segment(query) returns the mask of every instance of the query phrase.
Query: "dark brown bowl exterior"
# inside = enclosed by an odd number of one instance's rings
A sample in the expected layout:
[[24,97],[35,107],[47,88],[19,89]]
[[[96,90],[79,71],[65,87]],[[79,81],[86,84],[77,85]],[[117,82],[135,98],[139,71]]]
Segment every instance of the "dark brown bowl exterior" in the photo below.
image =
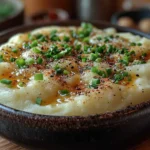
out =
[[[15,142],[26,145],[36,147],[51,147],[59,148],[63,149],[65,146],[65,149],[69,148],[74,149],[84,148],[89,149],[99,149],[103,147],[107,148],[124,149],[131,145],[136,143],[150,135],[150,101],[148,102],[139,104],[134,107],[128,107],[127,109],[118,111],[117,112],[98,115],[86,116],[69,116],[71,117],[63,116],[55,116],[41,115],[29,113],[17,110],[7,107],[3,105],[0,105],[0,134],[5,137]],[[13,35],[19,32],[23,32],[28,31],[41,26],[52,25],[58,25],[62,26],[71,25],[79,25],[81,21],[67,21],[65,22],[53,22],[45,24],[41,24],[33,25],[23,26],[1,34],[0,37],[0,44],[5,42]],[[99,28],[114,27],[119,31],[129,32],[150,38],[149,36],[143,33],[134,30],[116,26],[105,23],[99,22],[91,22]]]

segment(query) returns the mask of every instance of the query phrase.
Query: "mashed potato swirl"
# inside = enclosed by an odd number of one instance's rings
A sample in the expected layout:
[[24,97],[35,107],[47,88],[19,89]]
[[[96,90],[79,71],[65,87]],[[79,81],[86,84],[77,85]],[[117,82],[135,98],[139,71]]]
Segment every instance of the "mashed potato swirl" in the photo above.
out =
[[118,33],[112,28],[101,30],[88,23],[83,23],[78,27],[70,26],[64,27],[56,26],[42,27],[26,33],[19,33],[10,38],[8,42],[0,46],[0,103],[13,108],[20,110],[38,114],[68,116],[75,116],[79,115],[81,116],[111,112],[112,112],[150,100],[150,48],[150,40],[128,33]]

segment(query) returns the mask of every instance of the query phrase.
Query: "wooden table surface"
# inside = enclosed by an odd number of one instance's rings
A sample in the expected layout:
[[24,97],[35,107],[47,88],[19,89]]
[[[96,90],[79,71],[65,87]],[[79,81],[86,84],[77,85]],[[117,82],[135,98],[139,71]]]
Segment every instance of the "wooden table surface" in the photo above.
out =
[[[0,138],[0,150],[30,150],[28,149],[27,149],[17,145],[18,144],[14,144],[13,142],[8,141],[8,140],[1,137]],[[150,150],[150,139],[148,140],[147,140],[141,143],[135,147],[129,150]]]

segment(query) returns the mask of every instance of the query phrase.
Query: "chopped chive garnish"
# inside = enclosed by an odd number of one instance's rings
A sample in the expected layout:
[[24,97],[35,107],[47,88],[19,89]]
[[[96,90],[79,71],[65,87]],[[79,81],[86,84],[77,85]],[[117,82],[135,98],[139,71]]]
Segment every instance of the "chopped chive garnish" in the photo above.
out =
[[40,49],[36,47],[35,47],[31,49],[33,50],[32,51],[38,54],[41,54],[42,53],[41,49]]
[[87,60],[87,58],[85,56],[83,59],[82,57],[82,62],[86,62]]
[[35,35],[36,39],[39,39],[45,35],[42,34],[39,34]]
[[114,82],[117,83],[122,80],[126,77],[130,77],[131,79],[131,76],[127,73],[129,72],[120,72],[122,73],[115,74],[114,77]]
[[68,36],[64,36],[63,39],[63,41],[68,42],[70,41],[70,38]]
[[59,75],[63,73],[63,69],[62,68],[59,68],[55,69],[56,76],[57,75]]
[[14,49],[13,47],[12,52],[17,53],[18,51],[15,47]]
[[75,46],[75,50],[77,50],[77,51],[81,49],[81,45],[79,44]]
[[32,36],[30,32],[28,35],[28,38],[32,41],[35,39],[33,35]]
[[98,55],[93,53],[91,53],[89,59],[93,61],[95,61],[98,57]]
[[89,39],[90,41],[89,37],[87,37],[83,39],[83,42],[88,43],[89,43]]
[[104,45],[96,47],[95,51],[99,53],[103,53],[106,48],[106,45]]
[[38,39],[38,41],[43,42],[47,42],[46,37],[44,35],[42,36]]
[[17,60],[16,58],[16,63],[19,68],[21,68],[25,66],[25,64],[26,64],[24,59],[22,58],[18,58]]
[[26,84],[24,82],[20,82],[19,81],[18,86],[22,87]]
[[52,32],[51,30],[50,36],[50,40],[53,41],[60,41],[59,37],[56,35],[57,31],[58,30],[53,30]]
[[142,53],[142,56],[145,57],[147,56],[147,53]]
[[129,55],[135,55],[135,51],[131,51],[130,50]]
[[136,43],[135,42],[131,42],[130,45],[131,46],[136,46]]
[[142,46],[142,43],[137,43],[137,46]]
[[43,74],[41,73],[36,73],[34,76],[34,80],[43,80]]
[[36,40],[35,40],[30,44],[31,48],[36,47],[38,45],[38,41]]
[[10,58],[10,62],[15,62],[16,60],[16,58]]
[[32,65],[34,63],[34,59],[32,58],[27,58],[25,61],[26,64],[28,65]]
[[4,55],[0,55],[0,62],[3,62],[4,61],[3,56]]
[[0,83],[4,84],[9,85],[13,82],[12,81],[7,79],[2,79],[1,78]]
[[107,37],[104,37],[104,42],[106,43],[110,41],[111,40]]
[[112,73],[112,69],[110,68],[106,68],[106,72],[109,77]]
[[103,37],[99,36],[98,35],[97,40],[101,41],[99,40],[102,40],[102,38]]
[[99,69],[98,71],[97,67],[92,67],[91,70],[93,73],[98,73]]
[[37,60],[37,64],[42,64],[43,63],[43,59],[39,57]]
[[98,58],[94,61],[97,62],[101,62],[103,60],[100,58]]
[[63,72],[64,75],[68,75],[69,73],[69,71],[65,70]]
[[42,101],[42,98],[38,97],[36,99],[36,104],[41,105]]
[[93,78],[91,82],[90,87],[95,88],[97,88],[100,83],[100,79]]
[[30,49],[31,48],[29,44],[30,43],[24,43],[23,48],[28,49]]
[[66,89],[62,90],[59,90],[58,93],[62,96],[66,96],[70,94],[71,93],[67,90]]

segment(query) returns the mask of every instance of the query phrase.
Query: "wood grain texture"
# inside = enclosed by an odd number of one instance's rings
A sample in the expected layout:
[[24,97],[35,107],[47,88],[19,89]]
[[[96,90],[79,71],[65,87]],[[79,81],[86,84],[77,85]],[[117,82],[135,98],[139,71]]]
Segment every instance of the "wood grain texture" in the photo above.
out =
[[12,142],[1,137],[0,138],[0,150],[29,150],[24,148],[23,148],[17,145]]
[[[4,138],[0,137],[0,150],[32,150],[30,149],[24,148],[16,144],[15,144],[12,142]],[[141,143],[135,147],[130,149],[131,150],[150,150],[150,139],[148,140],[147,140]]]

